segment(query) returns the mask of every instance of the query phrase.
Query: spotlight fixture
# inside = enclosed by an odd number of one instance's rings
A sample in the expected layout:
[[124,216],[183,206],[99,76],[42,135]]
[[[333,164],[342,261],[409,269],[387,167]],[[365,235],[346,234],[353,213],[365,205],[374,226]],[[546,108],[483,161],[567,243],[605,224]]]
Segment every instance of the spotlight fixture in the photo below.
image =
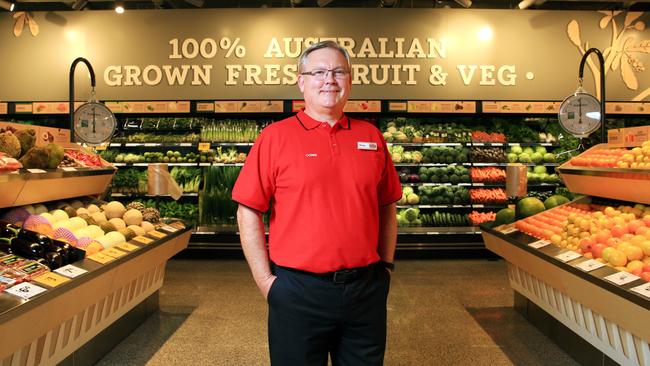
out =
[[88,1],[89,0],[75,0],[71,7],[74,10],[81,10],[87,5]]
[[4,0],[0,0],[0,8],[2,8],[11,12],[15,9],[15,3]]
[[460,5],[465,8],[467,8],[471,7],[472,3],[472,1],[470,0],[453,0]]
[[185,0],[185,2],[191,5],[192,5],[197,8],[202,8],[204,5],[205,1],[203,0]]
[[379,6],[382,7],[391,8],[395,5],[396,1],[397,0],[380,0],[380,2]]
[[523,10],[528,8],[532,5],[539,5],[543,4],[546,0],[523,0],[519,2],[518,7],[518,8]]
[[116,2],[115,5],[115,12],[119,14],[123,14],[125,11],[125,10],[124,6],[122,2]]

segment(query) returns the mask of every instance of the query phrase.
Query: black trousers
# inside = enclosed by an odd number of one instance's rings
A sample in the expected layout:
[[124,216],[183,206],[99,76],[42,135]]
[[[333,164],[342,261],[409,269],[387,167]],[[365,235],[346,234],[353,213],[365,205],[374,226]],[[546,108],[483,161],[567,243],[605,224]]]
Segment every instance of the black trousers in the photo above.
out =
[[386,303],[390,281],[390,275],[385,268],[375,265],[357,279],[345,284],[339,284],[305,273],[300,273],[280,267],[273,267],[277,276],[268,294],[269,310],[268,331],[271,365],[278,366],[327,365],[329,353],[334,366],[383,365],[386,339]]

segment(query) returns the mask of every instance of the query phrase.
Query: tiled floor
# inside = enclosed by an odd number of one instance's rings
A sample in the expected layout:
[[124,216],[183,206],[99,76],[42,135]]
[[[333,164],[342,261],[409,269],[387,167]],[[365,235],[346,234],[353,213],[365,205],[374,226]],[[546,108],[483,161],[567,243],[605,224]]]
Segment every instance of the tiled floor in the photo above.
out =
[[[513,310],[513,294],[507,282],[505,262],[501,261],[475,260],[430,260],[426,261],[405,260],[397,262],[398,272],[393,275],[389,300],[389,328],[386,365],[576,365],[578,364]],[[255,287],[244,260],[201,260],[177,259],[169,262],[164,286],[160,295],[160,310],[97,364],[103,365],[268,365],[266,331],[266,303]]]

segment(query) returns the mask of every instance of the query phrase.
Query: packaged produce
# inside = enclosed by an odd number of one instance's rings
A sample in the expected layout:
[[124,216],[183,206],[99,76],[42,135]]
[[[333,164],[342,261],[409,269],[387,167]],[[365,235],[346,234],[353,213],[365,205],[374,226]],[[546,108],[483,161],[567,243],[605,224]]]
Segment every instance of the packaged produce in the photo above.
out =
[[3,172],[14,171],[22,168],[22,165],[19,161],[5,153],[4,152],[0,152],[0,173]]

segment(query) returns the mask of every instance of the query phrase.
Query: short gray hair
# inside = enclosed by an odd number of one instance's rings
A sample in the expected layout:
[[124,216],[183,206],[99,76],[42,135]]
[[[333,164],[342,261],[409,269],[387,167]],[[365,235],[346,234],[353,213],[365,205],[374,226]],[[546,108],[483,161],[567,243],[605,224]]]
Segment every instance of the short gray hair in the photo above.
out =
[[352,69],[349,55],[346,49],[340,46],[337,42],[330,40],[325,40],[313,44],[303,51],[299,58],[298,63],[298,71],[301,72],[303,71],[303,67],[307,62],[308,56],[313,52],[320,49],[326,48],[330,48],[338,51],[345,57],[347,64],[348,70]]

